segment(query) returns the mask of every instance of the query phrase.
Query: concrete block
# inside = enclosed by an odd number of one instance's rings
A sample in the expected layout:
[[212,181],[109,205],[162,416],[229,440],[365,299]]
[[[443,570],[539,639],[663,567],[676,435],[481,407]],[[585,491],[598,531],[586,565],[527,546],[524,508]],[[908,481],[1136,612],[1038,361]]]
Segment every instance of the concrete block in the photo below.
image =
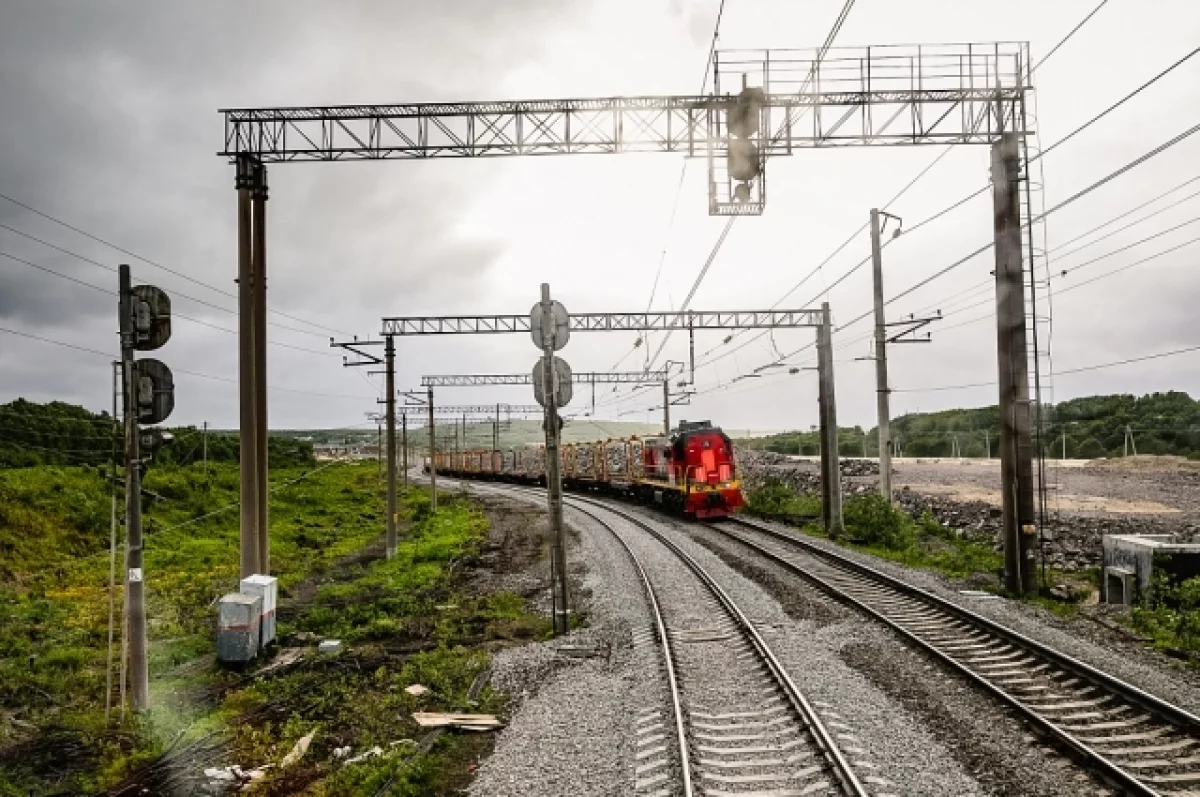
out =
[[335,654],[340,652],[342,648],[342,644],[340,640],[324,640],[319,644],[318,649],[319,653],[326,654]]
[[1101,599],[1106,603],[1130,605],[1149,589],[1156,569],[1160,569],[1174,584],[1200,574],[1200,544],[1193,544],[1172,542],[1170,535],[1104,535],[1102,540],[1104,564],[1101,583]]
[[250,595],[258,595],[262,600],[261,635],[260,646],[264,647],[276,639],[276,613],[278,597],[278,583],[276,578],[265,575],[255,574],[242,579],[240,585],[240,593]]
[[257,656],[260,645],[262,599],[258,596],[232,593],[222,597],[218,603],[217,656],[219,661],[227,663],[247,663]]

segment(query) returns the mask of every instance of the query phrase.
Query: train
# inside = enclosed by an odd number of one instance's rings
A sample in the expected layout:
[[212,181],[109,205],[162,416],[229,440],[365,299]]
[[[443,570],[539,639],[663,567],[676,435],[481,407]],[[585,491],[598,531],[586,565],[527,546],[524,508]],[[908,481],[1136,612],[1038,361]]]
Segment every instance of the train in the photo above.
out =
[[[660,506],[693,519],[725,518],[745,505],[731,439],[719,428],[706,421],[681,422],[669,436],[633,437],[564,444],[560,445],[560,468],[564,489],[605,492]],[[545,485],[546,450],[544,444],[528,444],[501,450],[475,450],[435,453],[437,473],[462,478],[495,480]],[[425,457],[424,470],[429,472],[429,459]]]

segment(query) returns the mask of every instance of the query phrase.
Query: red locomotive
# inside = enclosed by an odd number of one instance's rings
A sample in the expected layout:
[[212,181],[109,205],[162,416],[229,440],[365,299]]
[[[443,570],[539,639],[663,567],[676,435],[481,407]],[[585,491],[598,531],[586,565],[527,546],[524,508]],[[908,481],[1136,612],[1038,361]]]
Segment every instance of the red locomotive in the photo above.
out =
[[[567,489],[601,491],[624,494],[649,503],[655,503],[697,519],[725,517],[744,505],[730,438],[708,421],[682,422],[670,437],[628,438],[565,444],[560,447],[561,474]],[[436,456],[438,472],[458,477],[492,479],[545,484],[545,446],[538,443],[497,451],[439,452]]]

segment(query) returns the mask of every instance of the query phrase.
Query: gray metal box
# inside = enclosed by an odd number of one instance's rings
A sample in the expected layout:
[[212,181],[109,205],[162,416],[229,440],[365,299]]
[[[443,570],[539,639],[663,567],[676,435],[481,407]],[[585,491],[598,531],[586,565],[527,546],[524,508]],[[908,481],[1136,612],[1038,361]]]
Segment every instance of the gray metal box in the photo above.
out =
[[260,646],[264,648],[276,638],[276,615],[278,591],[278,583],[276,578],[265,575],[255,574],[242,579],[240,585],[240,593],[248,595],[256,595],[262,598],[261,629]]
[[219,661],[229,663],[243,663],[251,661],[258,655],[261,628],[262,598],[256,595],[249,595],[238,593],[231,593],[222,597],[218,603],[217,656]]

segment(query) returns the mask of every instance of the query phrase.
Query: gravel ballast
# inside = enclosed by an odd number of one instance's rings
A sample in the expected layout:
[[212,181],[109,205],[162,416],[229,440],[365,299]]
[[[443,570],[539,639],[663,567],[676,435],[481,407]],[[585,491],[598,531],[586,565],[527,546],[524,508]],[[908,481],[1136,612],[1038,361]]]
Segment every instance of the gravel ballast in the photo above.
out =
[[[589,625],[560,639],[503,650],[494,657],[491,686],[508,694],[516,708],[496,742],[493,754],[480,765],[469,794],[492,797],[536,797],[624,795],[634,793],[633,719],[636,709],[662,703],[658,648],[652,644],[632,645],[634,638],[645,639],[649,621],[642,585],[623,550],[610,534],[585,518],[567,515],[572,532],[567,549],[572,572],[583,580],[574,597],[587,596],[575,610],[587,613]],[[503,491],[515,505],[545,504],[533,494]],[[572,655],[559,651],[559,647],[594,648],[595,656]],[[498,488],[473,488],[495,500]]]
[[[999,794],[986,789],[961,766],[952,753],[903,706],[846,663],[839,652],[845,644],[878,644],[878,631],[851,617],[833,623],[793,619],[776,598],[743,576],[682,530],[683,525],[664,520],[662,516],[618,504],[618,508],[663,529],[715,578],[756,625],[808,700],[825,706],[827,721],[835,723],[834,729],[849,735],[843,745],[863,752],[850,754],[853,759],[871,765],[857,770],[860,777],[881,779],[884,783],[867,782],[872,793],[921,796]],[[637,550],[655,561],[655,584],[661,595],[670,590],[671,579],[677,579],[679,592],[687,593],[686,576],[644,532],[638,531]],[[716,672],[712,688],[727,689]],[[733,694],[732,699],[745,701],[745,696]]]
[[[974,598],[961,594],[950,580],[935,573],[913,569],[839,546],[823,538],[804,536],[805,541],[840,554],[944,598],[1080,660],[1194,713],[1200,714],[1200,677],[1171,660],[1132,642],[1117,640],[1113,634],[1098,627],[1094,632],[1086,620],[1063,620],[1034,605],[1001,598]],[[774,524],[775,529],[794,535],[801,534],[796,529]],[[1096,638],[1103,638],[1103,645],[1097,643]]]

